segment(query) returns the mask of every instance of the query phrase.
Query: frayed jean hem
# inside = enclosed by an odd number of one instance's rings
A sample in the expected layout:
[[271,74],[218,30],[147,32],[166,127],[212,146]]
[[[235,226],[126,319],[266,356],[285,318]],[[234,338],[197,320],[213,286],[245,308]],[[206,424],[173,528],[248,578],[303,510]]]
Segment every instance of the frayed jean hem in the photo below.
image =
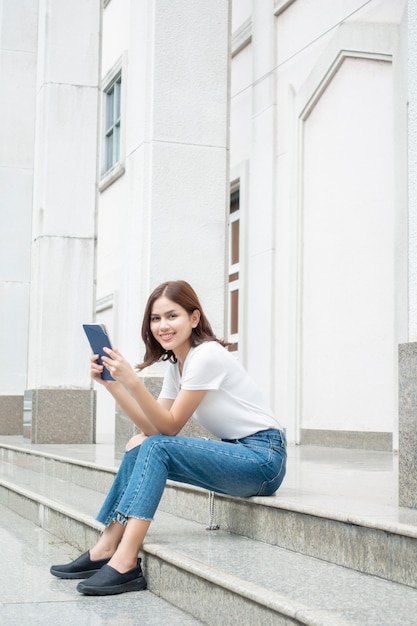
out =
[[139,516],[130,515],[128,519],[132,519],[149,522],[153,522],[154,520],[154,518],[139,517]]
[[107,527],[111,525],[112,523],[116,522],[120,524],[125,527],[126,527],[127,524],[129,519],[137,519],[145,521],[152,522],[153,518],[138,517],[136,516],[131,515],[128,517],[124,515],[124,514],[120,512],[116,512],[115,517],[109,521],[103,522],[101,520],[97,520],[102,523]]
[[116,521],[122,525],[125,526],[127,525],[128,519],[125,515],[119,512],[116,512],[115,521]]

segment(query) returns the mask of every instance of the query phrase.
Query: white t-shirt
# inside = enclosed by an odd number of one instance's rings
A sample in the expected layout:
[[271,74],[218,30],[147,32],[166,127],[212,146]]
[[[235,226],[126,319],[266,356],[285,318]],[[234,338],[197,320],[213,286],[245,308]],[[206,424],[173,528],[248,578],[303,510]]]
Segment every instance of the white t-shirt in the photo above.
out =
[[176,398],[180,390],[208,390],[192,417],[216,437],[223,439],[239,439],[262,430],[273,429],[281,429],[281,427],[256,386],[240,363],[225,348],[215,341],[207,341],[190,350],[184,363],[182,377],[180,375],[178,363],[169,365],[159,398],[172,399]]

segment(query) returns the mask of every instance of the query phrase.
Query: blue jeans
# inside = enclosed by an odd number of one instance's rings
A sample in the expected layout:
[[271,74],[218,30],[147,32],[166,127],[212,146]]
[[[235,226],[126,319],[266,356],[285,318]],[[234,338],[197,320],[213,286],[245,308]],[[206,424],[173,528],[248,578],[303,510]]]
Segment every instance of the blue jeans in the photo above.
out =
[[286,436],[281,430],[266,430],[238,440],[227,440],[219,441],[195,437],[189,437],[157,435],[149,437],[140,445],[126,451],[112,486],[97,516],[97,520],[107,526],[115,520],[125,525],[129,517],[152,520],[163,493],[167,479],[189,484],[219,493],[243,497],[272,495],[282,483],[286,469]]

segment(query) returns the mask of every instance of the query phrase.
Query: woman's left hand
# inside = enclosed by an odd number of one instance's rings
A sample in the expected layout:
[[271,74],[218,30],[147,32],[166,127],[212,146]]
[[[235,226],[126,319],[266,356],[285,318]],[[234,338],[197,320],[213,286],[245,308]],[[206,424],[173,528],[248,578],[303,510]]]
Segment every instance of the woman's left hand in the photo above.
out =
[[119,382],[128,387],[137,380],[137,375],[132,367],[121,354],[117,349],[112,350],[105,347],[104,350],[108,356],[102,356],[102,363],[108,370],[114,379]]

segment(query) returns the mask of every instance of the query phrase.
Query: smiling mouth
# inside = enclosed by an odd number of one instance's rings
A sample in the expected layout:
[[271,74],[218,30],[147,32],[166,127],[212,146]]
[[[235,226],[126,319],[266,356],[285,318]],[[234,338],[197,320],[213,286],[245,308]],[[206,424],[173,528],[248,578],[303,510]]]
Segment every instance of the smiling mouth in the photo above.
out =
[[163,341],[168,341],[174,337],[174,333],[172,333],[168,334],[160,335],[160,339]]

